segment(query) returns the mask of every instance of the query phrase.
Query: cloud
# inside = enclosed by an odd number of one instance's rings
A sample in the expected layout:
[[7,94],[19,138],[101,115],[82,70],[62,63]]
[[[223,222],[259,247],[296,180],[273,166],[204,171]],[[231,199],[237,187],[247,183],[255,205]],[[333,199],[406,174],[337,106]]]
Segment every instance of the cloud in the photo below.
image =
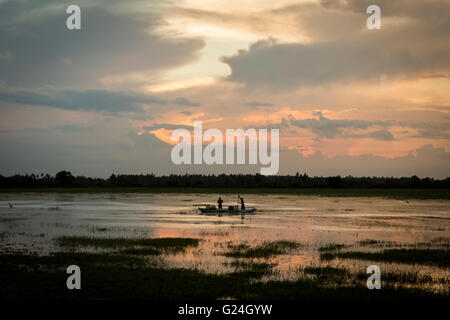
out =
[[413,135],[413,137],[431,139],[443,139],[450,140],[450,133],[448,133],[448,128],[450,128],[448,125],[447,128],[442,130],[440,129],[420,129],[418,133],[419,134]]
[[195,107],[200,106],[200,105],[201,104],[192,102],[185,98],[181,97],[177,97],[174,102],[175,103],[179,105],[187,106],[191,107]]
[[181,125],[164,123],[158,124],[157,123],[149,126],[145,126],[141,129],[148,131],[152,131],[160,129],[174,130],[179,129],[184,129],[191,130],[195,127],[187,125]]
[[[81,130],[74,131],[55,129],[33,131],[25,135],[10,132],[0,133],[0,147],[2,154],[0,161],[0,174],[11,175],[17,173],[48,173],[53,174],[62,169],[70,170],[77,175],[99,176],[107,177],[112,173],[134,173],[177,174],[192,173],[209,174],[232,173],[259,173],[259,165],[172,165],[170,158],[171,146],[163,142],[149,132],[140,135],[125,128],[114,126],[93,126],[89,131]],[[412,176],[444,178],[450,176],[450,154],[443,149],[424,144],[403,157],[387,158],[369,154],[357,156],[347,155],[328,157],[319,152],[309,156],[303,156],[295,150],[280,149],[280,174],[292,174],[305,172],[309,175],[376,176]]]
[[274,107],[275,105],[271,103],[267,102],[260,102],[254,101],[252,102],[247,102],[246,105],[253,107]]
[[177,98],[174,100],[167,100],[143,93],[135,92],[112,91],[104,90],[86,90],[82,91],[68,90],[63,90],[47,87],[46,88],[34,91],[30,90],[23,90],[15,91],[0,89],[0,101],[24,105],[39,106],[44,106],[61,109],[70,110],[95,111],[122,112],[128,111],[135,112],[142,111],[142,105],[150,105],[155,104],[159,105],[174,104],[185,106],[198,105],[184,98]]
[[27,128],[0,130],[0,134],[15,133],[34,133],[47,131],[51,132],[52,131],[58,131],[71,133],[75,132],[79,132],[89,130],[92,128],[73,125],[61,125],[59,126],[55,126],[46,128],[26,127]]
[[383,129],[384,130],[378,130],[365,133],[354,134],[356,133],[349,134],[344,134],[343,137],[350,138],[369,138],[382,141],[391,141],[395,140],[394,137],[390,131]]
[[133,143],[133,147],[139,150],[147,150],[145,151],[154,150],[165,151],[166,153],[171,151],[169,150],[170,146],[168,144],[157,138],[154,134],[146,132],[143,133],[139,135],[133,132],[128,135],[129,136]]
[[71,132],[52,128],[21,134],[14,132],[0,134],[0,146],[2,153],[0,160],[0,173],[6,175],[11,175],[17,173],[47,173],[54,174],[60,170],[67,169],[78,175],[98,176],[107,177],[112,173],[152,173],[167,174],[171,172],[173,166],[170,162],[170,145],[166,144],[151,134],[146,133],[139,135],[126,128],[115,126],[100,126],[84,130]]
[[[323,137],[331,139],[343,134],[343,129],[367,129],[373,126],[390,126],[394,123],[387,121],[383,121],[375,120],[371,121],[363,120],[333,119],[328,119],[319,111],[312,114],[318,118],[297,119],[291,118],[289,122],[291,125],[300,128],[309,129],[320,137]],[[367,134],[363,134],[362,136],[381,140],[389,139],[389,134],[383,131],[376,131]],[[352,134],[353,138],[361,135]]]
[[[413,129],[418,132],[410,136],[415,138],[438,139],[450,139],[450,122],[445,122],[434,123],[424,122],[419,122],[409,125]],[[404,126],[408,126],[405,122]]]
[[137,13],[132,11],[133,3],[113,1],[93,1],[80,3],[82,29],[71,31],[66,28],[66,7],[72,3],[50,0],[12,0],[0,2],[0,54],[8,59],[0,59],[0,80],[14,86],[33,87],[51,86],[84,88],[100,85],[99,79],[136,72],[146,72],[155,76],[160,72],[193,61],[205,43],[200,39],[179,38],[175,41],[156,35],[152,31],[162,20],[157,11]]
[[[437,74],[446,76],[450,75],[450,39],[448,14],[450,7],[445,1],[414,1],[411,7],[409,1],[384,1],[380,4],[382,10],[382,20],[385,11],[387,16],[382,21],[384,29],[370,31],[365,28],[366,15],[365,10],[368,5],[364,5],[357,1],[349,1],[349,5],[337,5],[343,1],[325,1],[321,4],[292,6],[279,11],[279,15],[298,15],[300,23],[306,32],[316,36],[308,43],[281,43],[274,39],[262,40],[253,43],[248,50],[241,50],[235,55],[221,58],[233,70],[226,80],[246,84],[248,88],[267,88],[275,90],[288,90],[303,86],[316,86],[334,83],[346,83],[377,80],[381,78],[412,78],[429,77]],[[351,25],[345,28],[353,32],[335,33],[331,27],[340,24],[335,18],[331,22],[322,15],[331,12],[338,16],[343,24],[347,24],[346,14],[351,16]],[[323,34],[335,35],[334,39]]]
[[[447,156],[438,146],[448,149],[449,131],[447,80],[442,79],[450,74],[448,1],[428,0],[376,0],[382,10],[382,30],[369,31],[365,28],[367,0],[291,1],[255,3],[249,0],[237,3],[228,1],[222,6],[205,6],[206,1],[197,1],[188,7],[179,9],[179,2],[135,0],[79,0],[82,11],[82,31],[68,31],[65,27],[65,0],[0,0],[0,118],[2,158],[0,162],[0,174],[40,170],[52,172],[66,168],[87,175],[133,172],[180,173],[260,172],[258,167],[245,166],[227,167],[190,166],[174,167],[170,161],[170,146],[148,132],[160,129],[192,128],[187,121],[202,120],[218,128],[280,128],[282,146],[294,148],[290,164],[281,165],[281,169],[319,174],[416,174],[443,175],[448,173]],[[373,155],[349,156],[344,153],[375,153],[390,157],[413,152],[394,161]],[[177,84],[208,78],[215,81],[185,87]],[[138,91],[165,87],[171,91]],[[329,111],[310,114],[311,107]],[[419,148],[424,142],[433,143],[434,147]],[[165,139],[167,131],[161,130],[157,136]],[[324,154],[338,154],[343,156],[329,158]],[[216,59],[223,55],[226,65]],[[222,82],[221,75],[232,73]],[[318,150],[324,152],[306,156]]]
[[369,154],[357,156],[345,155],[342,156],[328,157],[319,152],[309,156],[304,156],[293,150],[280,150],[280,170],[279,174],[292,174],[296,172],[305,172],[309,175],[326,176],[331,176],[338,175],[345,176],[349,175],[358,176],[411,176],[443,178],[450,177],[450,153],[446,152],[444,148],[437,148],[430,144],[427,144],[409,153],[408,155],[394,158],[386,158]]

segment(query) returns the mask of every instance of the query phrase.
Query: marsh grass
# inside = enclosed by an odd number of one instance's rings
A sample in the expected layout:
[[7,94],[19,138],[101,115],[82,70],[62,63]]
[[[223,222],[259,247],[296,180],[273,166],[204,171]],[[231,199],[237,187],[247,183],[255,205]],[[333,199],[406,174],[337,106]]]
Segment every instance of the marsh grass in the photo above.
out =
[[394,241],[383,240],[365,239],[366,240],[362,240],[357,243],[360,247],[374,247],[383,248],[390,247],[388,248],[397,247],[402,247],[408,245],[406,244]]
[[346,269],[327,266],[325,267],[304,267],[302,271],[306,274],[311,274],[319,276],[325,275],[324,276],[338,277],[347,276],[351,273]]
[[349,270],[342,268],[327,266],[325,267],[308,267],[300,268],[299,272],[301,275],[299,279],[306,280],[310,280],[312,279],[318,283],[323,286],[327,286],[348,285],[350,282],[351,274]]
[[[383,283],[387,283],[391,285],[403,285],[407,284],[412,285],[431,284],[435,282],[430,275],[426,274],[421,274],[420,272],[398,271],[394,272],[390,271],[391,272],[383,272],[381,279]],[[368,275],[365,273],[357,273],[357,278],[363,281],[365,281]]]
[[358,241],[358,245],[361,247],[383,248],[386,248],[401,247],[408,245],[400,242],[385,240],[380,240],[366,239],[364,240]]
[[0,242],[3,242],[9,235],[9,233],[7,232],[0,232]]
[[225,262],[224,265],[234,267],[235,271],[229,275],[237,275],[244,276],[248,278],[252,278],[259,279],[265,276],[269,276],[275,273],[273,269],[277,264],[275,263],[258,262],[252,261],[245,261],[237,259],[231,262]]
[[415,245],[418,247],[426,247],[441,248],[445,248],[450,249],[450,238],[443,237],[439,237],[430,240],[426,242],[420,242]]
[[[295,249],[304,248],[304,244],[293,241],[269,241],[251,245],[247,242],[214,242],[214,253],[227,257],[223,265],[232,268],[223,273],[207,273],[201,270],[201,266],[188,264],[190,270],[171,264],[168,254],[182,252],[189,248],[193,254],[203,254],[203,246],[196,250],[202,240],[191,238],[110,238],[103,237],[67,236],[54,239],[62,251],[43,256],[21,253],[0,253],[0,299],[30,299],[34,298],[65,299],[215,299],[222,297],[241,299],[381,299],[404,298],[448,298],[449,277],[444,275],[432,276],[421,269],[417,271],[406,271],[401,267],[397,270],[387,270],[382,273],[382,290],[367,290],[366,281],[368,276],[360,269],[345,269],[341,264],[333,266],[332,261],[321,266],[313,265],[298,268],[294,278],[280,278],[279,259],[275,256],[286,254],[294,255],[298,253]],[[449,238],[436,238],[426,242],[438,248],[412,248],[399,248],[373,252],[348,251],[342,250],[355,246],[385,246],[386,242],[367,239],[353,245],[332,243],[318,249],[323,260],[344,259],[366,260],[449,267],[450,251],[445,245]],[[66,267],[73,264],[80,266],[83,276],[83,290],[72,292],[66,289],[65,282],[67,278]],[[89,253],[78,249],[86,248],[107,249],[108,252],[96,251]]]
[[229,232],[220,232],[222,231],[210,232],[203,231],[198,234],[201,236],[213,236],[224,237],[229,235]]
[[0,223],[13,223],[23,220],[25,220],[25,218],[15,217],[0,217]]
[[[120,251],[121,254],[131,255],[144,256],[149,256],[147,255],[154,256],[160,255],[162,254],[162,250],[150,247],[148,248],[134,248],[123,250]],[[176,251],[181,251],[182,249],[181,247],[180,249]]]
[[70,237],[64,237],[56,238],[56,242],[59,247],[71,250],[78,250],[82,248],[90,248],[112,250],[119,250],[118,254],[137,256],[157,256],[165,254],[176,254],[182,252],[191,247],[197,247],[200,240],[192,238],[109,238],[87,237],[72,236]]
[[361,247],[384,248],[435,248],[433,249],[440,248],[450,248],[450,238],[440,237],[438,238],[431,239],[425,242],[407,243],[395,241],[382,240],[366,239],[362,240],[356,243]]
[[378,252],[361,252],[357,251],[341,252],[322,252],[320,256],[322,260],[332,260],[336,258],[343,259],[351,259],[364,260],[388,262],[404,263],[413,265],[417,264],[430,265],[435,265],[441,267],[450,267],[450,249],[389,249]]
[[221,254],[227,257],[240,258],[267,258],[281,254],[285,254],[288,250],[292,250],[304,246],[298,242],[292,241],[282,241],[273,241],[271,242],[267,241],[255,247],[251,247],[246,244],[232,245],[227,245],[232,250]]
[[342,244],[337,244],[331,243],[319,248],[318,251],[321,252],[335,251],[339,251],[342,249],[351,247],[350,245]]
[[[94,254],[69,252],[44,256],[0,254],[0,299],[169,299],[174,300],[193,299],[217,299],[221,297],[228,297],[238,299],[363,299],[422,298],[449,298],[445,295],[409,288],[383,286],[383,290],[367,290],[362,281],[351,286],[342,286],[328,287],[323,285],[320,279],[300,279],[296,281],[253,281],[255,274],[251,272],[237,272],[221,275],[204,273],[197,270],[177,269],[166,269],[148,265],[145,259],[121,254]],[[82,290],[67,290],[65,283],[67,279],[66,268],[72,264],[78,264],[82,271]],[[265,264],[248,264],[242,265],[239,261],[237,265],[261,274],[269,271],[272,266]],[[335,276],[339,273],[340,269],[308,269],[310,273]]]
[[177,249],[183,249],[189,247],[194,247],[198,246],[200,240],[192,238],[103,238],[97,237],[75,236],[64,236],[56,239],[57,246],[73,248],[82,247],[109,248],[136,247],[150,247],[164,249],[164,248]]

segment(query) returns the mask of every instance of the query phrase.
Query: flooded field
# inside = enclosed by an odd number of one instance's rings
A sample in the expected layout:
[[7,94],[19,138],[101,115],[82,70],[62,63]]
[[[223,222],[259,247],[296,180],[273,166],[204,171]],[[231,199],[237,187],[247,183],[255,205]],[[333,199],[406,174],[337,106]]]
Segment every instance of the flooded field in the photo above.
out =
[[[126,255],[131,259],[138,258],[148,266],[167,270],[178,269],[194,270],[200,274],[222,276],[233,274],[245,275],[253,283],[312,281],[323,287],[364,287],[367,277],[366,268],[373,263],[381,268],[383,284],[393,288],[410,288],[424,292],[448,296],[450,285],[449,252],[450,242],[450,202],[446,200],[401,200],[359,197],[349,198],[284,195],[245,195],[246,205],[257,207],[256,213],[248,216],[207,216],[199,214],[195,204],[214,203],[217,199],[210,194],[87,194],[17,193],[0,195],[0,249],[6,262],[9,255],[51,256],[57,253],[101,254],[110,257]],[[232,196],[223,196],[225,206],[236,204],[236,198]],[[177,238],[167,240],[159,238]]]

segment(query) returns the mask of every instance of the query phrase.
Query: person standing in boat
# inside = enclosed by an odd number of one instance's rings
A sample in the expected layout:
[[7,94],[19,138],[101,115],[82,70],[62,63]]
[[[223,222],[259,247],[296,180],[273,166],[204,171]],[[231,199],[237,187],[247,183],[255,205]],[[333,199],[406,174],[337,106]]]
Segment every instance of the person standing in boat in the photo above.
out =
[[221,210],[222,210],[223,199],[222,201],[221,197],[220,196],[217,202],[218,204],[218,209]]
[[245,205],[244,200],[238,193],[238,204],[240,201],[241,206],[241,210],[245,210]]

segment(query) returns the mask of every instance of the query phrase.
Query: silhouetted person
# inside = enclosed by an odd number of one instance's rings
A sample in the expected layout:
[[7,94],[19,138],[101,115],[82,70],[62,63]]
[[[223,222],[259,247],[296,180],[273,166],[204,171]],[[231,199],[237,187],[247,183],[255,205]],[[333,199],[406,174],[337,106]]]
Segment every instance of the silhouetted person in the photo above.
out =
[[241,208],[243,210],[245,210],[245,205],[244,200],[241,196],[240,198]]
[[222,201],[221,197],[219,197],[218,202],[217,200],[219,210],[222,210],[223,199]]

